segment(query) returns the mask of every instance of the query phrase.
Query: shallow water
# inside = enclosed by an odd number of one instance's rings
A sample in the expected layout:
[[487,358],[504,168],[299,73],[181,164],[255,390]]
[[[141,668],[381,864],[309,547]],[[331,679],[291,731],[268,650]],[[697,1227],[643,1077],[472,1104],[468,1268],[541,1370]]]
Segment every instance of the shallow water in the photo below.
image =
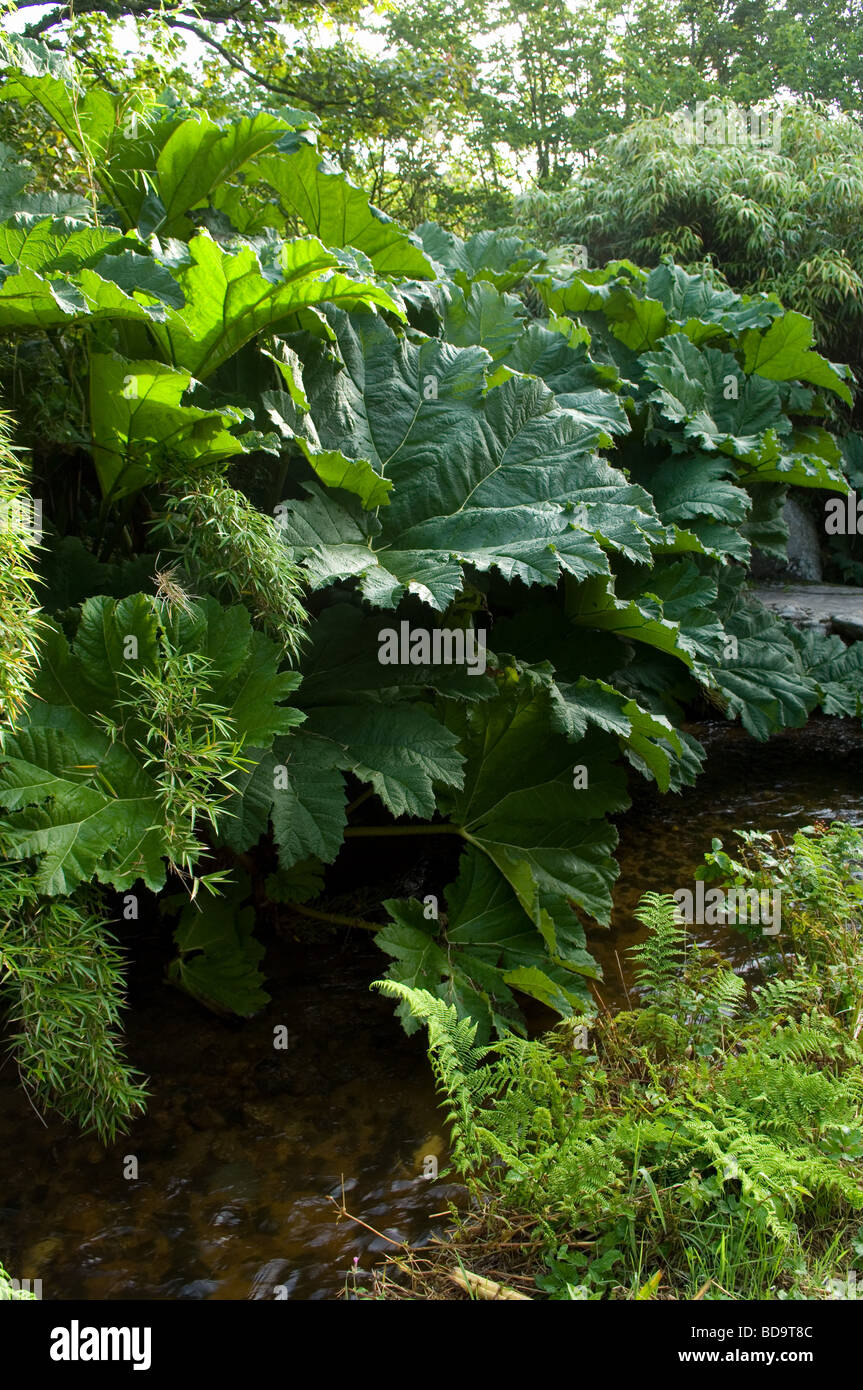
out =
[[[272,1002],[258,1018],[239,1024],[222,1022],[161,982],[165,947],[143,934],[130,975],[129,1056],[151,1078],[149,1114],[109,1151],[54,1120],[42,1124],[22,1094],[11,1061],[0,1070],[0,1256],[11,1275],[42,1280],[43,1298],[253,1299],[258,1298],[335,1298],[344,1287],[355,1256],[362,1272],[391,1239],[422,1242],[442,1226],[448,1199],[462,1190],[423,1176],[424,1159],[445,1156],[443,1132],[421,1039],[404,1037],[388,1002],[367,990],[385,960],[368,941],[334,935],[316,947],[270,938],[266,966]],[[614,1005],[625,1001],[626,951],[644,932],[631,913],[643,891],[692,887],[692,875],[715,834],[731,847],[734,827],[792,830],[815,819],[863,822],[863,730],[848,721],[815,720],[808,728],[758,746],[725,725],[694,730],[710,748],[709,768],[697,787],[676,798],[642,794],[621,822],[621,869],[612,930],[592,933],[590,946],[605,966],[602,997]],[[416,890],[389,848],[369,898]],[[752,949],[726,928],[700,928],[700,938],[740,962]],[[274,1051],[273,1029],[288,1027],[288,1050]],[[343,1188],[346,1208],[366,1226],[337,1214]],[[137,1158],[138,1179],[125,1178],[130,1156]],[[423,878],[414,853],[410,871]]]
[[[589,932],[589,948],[603,966],[604,981],[598,992],[610,1006],[626,1005],[625,985],[631,980],[625,952],[647,934],[632,912],[645,891],[669,892],[695,888],[694,875],[716,835],[733,857],[740,848],[734,829],[778,831],[787,841],[797,829],[818,820],[863,824],[863,730],[855,720],[812,719],[806,729],[789,731],[773,737],[767,744],[756,744],[741,730],[720,723],[690,727],[709,753],[706,768],[697,785],[676,796],[638,795],[634,807],[618,820],[620,876],[615,889],[612,930]],[[718,950],[739,969],[753,960],[752,945],[743,933],[721,926],[693,926],[694,941]]]

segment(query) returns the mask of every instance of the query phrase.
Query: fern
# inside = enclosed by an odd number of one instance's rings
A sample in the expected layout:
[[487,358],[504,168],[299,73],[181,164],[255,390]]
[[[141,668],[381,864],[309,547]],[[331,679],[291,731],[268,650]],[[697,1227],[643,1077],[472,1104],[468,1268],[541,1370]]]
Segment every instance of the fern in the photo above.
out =
[[765,1038],[759,1039],[759,1049],[763,1055],[786,1058],[800,1065],[807,1063],[824,1067],[831,1063],[850,1062],[859,1064],[863,1058],[863,1050],[842,1029],[831,1015],[804,1013],[800,1020],[791,1019],[783,1025],[777,1027]]
[[630,951],[637,963],[635,973],[640,990],[652,1000],[658,1002],[669,999],[681,972],[686,950],[686,934],[673,896],[649,892],[643,895],[634,914],[649,930],[645,941]]
[[[649,1002],[634,1012],[591,1019],[591,1051],[573,1047],[572,1025],[563,1023],[546,1039],[505,1038],[487,1048],[476,1047],[474,1030],[454,1009],[425,992],[384,981],[378,986],[403,1001],[428,1028],[433,1067],[453,1125],[455,1162],[476,1183],[537,1223],[547,1250],[546,1266],[569,1283],[608,1292],[615,1282],[608,1270],[622,1259],[617,1240],[631,1239],[634,1288],[641,1288],[648,1258],[666,1270],[677,1263],[691,1275],[721,1266],[727,1242],[735,1246],[738,1276],[744,1288],[747,1268],[769,1267],[771,1284],[807,1268],[806,1226],[854,1230],[862,1207],[863,1045],[854,1037],[846,1015],[829,1012],[830,998],[806,960],[782,957],[773,978],[749,992],[745,981],[711,951],[694,946],[688,953],[672,897],[647,893],[637,908],[648,937],[635,951],[639,983]],[[572,1233],[596,1231],[592,1255],[572,1254]],[[838,840],[824,853],[838,855]]]
[[803,963],[796,963],[793,974],[776,977],[753,990],[753,1017],[759,1021],[782,1020],[797,1015],[816,1002],[822,990]]
[[481,1066],[490,1051],[486,1046],[476,1046],[477,1023],[469,1018],[459,1018],[456,1008],[423,989],[415,989],[392,980],[378,980],[372,985],[388,997],[397,999],[408,1006],[413,1016],[427,1027],[429,1056],[438,1089],[447,1102],[446,1119],[450,1126],[453,1160],[468,1173],[482,1162],[483,1148],[477,1116],[493,1085],[493,1077],[489,1068]]
[[746,982],[732,970],[720,970],[715,976],[705,995],[704,1004],[711,1015],[718,1016],[725,1020],[731,1020],[740,1014],[747,996]]

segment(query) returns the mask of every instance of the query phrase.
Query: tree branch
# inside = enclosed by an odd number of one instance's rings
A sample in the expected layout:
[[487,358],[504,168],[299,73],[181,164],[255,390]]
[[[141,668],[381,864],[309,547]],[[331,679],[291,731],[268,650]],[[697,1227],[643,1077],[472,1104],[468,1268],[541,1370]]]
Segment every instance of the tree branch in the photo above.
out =
[[166,22],[170,27],[184,29],[193,33],[203,42],[215,49],[234,69],[239,71],[259,85],[280,96],[295,96],[289,89],[279,84],[272,83],[233,55],[225,46],[197,25],[186,20],[177,19],[166,16]]
[[[356,99],[350,96],[340,99],[314,98],[295,84],[275,82],[249,66],[195,20],[211,23],[236,23],[251,7],[251,0],[237,0],[232,4],[215,5],[195,11],[195,19],[185,17],[188,13],[181,4],[173,11],[162,11],[150,0],[119,0],[118,4],[104,0],[75,0],[73,16],[101,13],[116,21],[128,15],[141,20],[159,11],[169,27],[188,31],[216,52],[232,68],[260,87],[282,98],[295,102],[316,113],[342,108],[356,108]],[[26,38],[38,38],[60,23],[68,22],[70,15],[68,7],[58,6],[22,31]],[[298,5],[325,10],[323,0],[296,0]],[[31,8],[41,0],[20,0],[19,9]]]
[[[116,0],[115,4],[108,0],[75,0],[71,16],[68,5],[60,5],[24,29],[23,33],[26,38],[37,38],[52,28],[77,16],[96,13],[102,13],[115,20],[128,16],[139,18],[165,14],[157,0]],[[253,0],[236,0],[235,3],[213,4],[197,8],[191,12],[197,18],[210,23],[229,23],[244,13],[254,8]],[[322,0],[293,0],[298,8],[327,9]],[[19,0],[17,10],[24,10],[41,5],[45,0]],[[177,8],[178,14],[189,13],[181,3]],[[164,16],[171,23],[169,14]]]

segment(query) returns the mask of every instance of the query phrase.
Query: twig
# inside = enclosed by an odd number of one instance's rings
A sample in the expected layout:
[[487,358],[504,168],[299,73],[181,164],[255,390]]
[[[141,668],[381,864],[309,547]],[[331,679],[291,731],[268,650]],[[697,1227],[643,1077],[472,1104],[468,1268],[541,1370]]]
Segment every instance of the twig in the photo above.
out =
[[390,1244],[411,1254],[411,1247],[406,1243],[387,1236],[348,1211],[345,1204],[344,1181],[343,1174],[341,1180],[342,1187],[341,1206],[330,1193],[329,1198],[337,1208],[339,1220],[343,1217],[361,1226],[377,1237],[386,1241]]
[[615,947],[615,957],[617,962],[620,975],[627,1001],[628,1006],[631,1011],[632,1005],[618,953]]
[[528,1295],[506,1287],[499,1283],[472,1272],[466,1270],[462,1272],[450,1272],[448,1276],[450,1280],[465,1291],[481,1300],[490,1301],[504,1300],[517,1301],[532,1301]]

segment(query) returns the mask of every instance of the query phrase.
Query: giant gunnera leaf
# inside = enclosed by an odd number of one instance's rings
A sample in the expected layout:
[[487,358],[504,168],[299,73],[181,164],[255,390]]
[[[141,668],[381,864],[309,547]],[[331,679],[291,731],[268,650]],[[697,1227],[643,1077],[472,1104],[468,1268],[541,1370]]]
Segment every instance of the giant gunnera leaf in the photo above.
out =
[[309,857],[331,863],[340,851],[347,822],[346,773],[365,783],[391,815],[429,818],[435,814],[437,789],[462,785],[463,761],[457,733],[449,729],[431,700],[431,687],[460,690],[465,681],[477,681],[477,698],[493,693],[493,682],[464,676],[457,668],[383,667],[376,660],[378,620],[364,618],[355,608],[340,604],[312,624],[309,645],[303,661],[304,685],[308,679],[307,696],[301,706],[305,723],[290,739],[279,740],[249,778],[240,784],[223,831],[225,842],[238,851],[254,845],[272,821],[281,869],[287,870]]
[[243,874],[228,894],[215,898],[201,894],[193,901],[178,898],[165,900],[162,908],[181,907],[180,918],[174,934],[179,953],[168,969],[168,979],[217,1013],[249,1017],[265,1006],[270,997],[263,988],[263,977],[259,968],[265,949],[254,937],[255,911],[253,904],[243,905],[250,895],[248,876]]
[[391,922],[375,939],[395,960],[388,977],[428,989],[478,1020],[484,1032],[524,1026],[513,990],[531,996],[567,1017],[588,1005],[587,979],[598,977],[598,967],[586,949],[582,912],[595,920],[608,921],[617,867],[613,856],[618,834],[605,816],[628,805],[625,772],[618,762],[618,742],[609,730],[632,732],[632,723],[621,719],[613,691],[607,710],[601,707],[596,690],[558,692],[548,673],[513,669],[500,678],[497,698],[469,705],[445,700],[447,723],[457,734],[466,761],[462,787],[440,793],[439,805],[453,832],[466,843],[457,880],[445,890],[446,908],[438,921],[419,900],[387,901]]
[[563,573],[579,579],[610,572],[605,548],[645,564],[665,533],[648,496],[595,452],[608,438],[602,421],[559,405],[543,382],[516,376],[485,393],[489,355],[479,347],[458,348],[429,339],[416,346],[369,313],[330,313],[341,361],[323,355],[303,375],[316,431],[323,446],[369,462],[374,471],[394,484],[386,505],[368,513],[350,499],[309,484],[307,500],[284,502],[283,533],[296,558],[302,561],[315,588],[355,577],[364,596],[376,607],[393,607],[409,592],[441,611],[461,590],[465,565],[531,585],[555,585]]

